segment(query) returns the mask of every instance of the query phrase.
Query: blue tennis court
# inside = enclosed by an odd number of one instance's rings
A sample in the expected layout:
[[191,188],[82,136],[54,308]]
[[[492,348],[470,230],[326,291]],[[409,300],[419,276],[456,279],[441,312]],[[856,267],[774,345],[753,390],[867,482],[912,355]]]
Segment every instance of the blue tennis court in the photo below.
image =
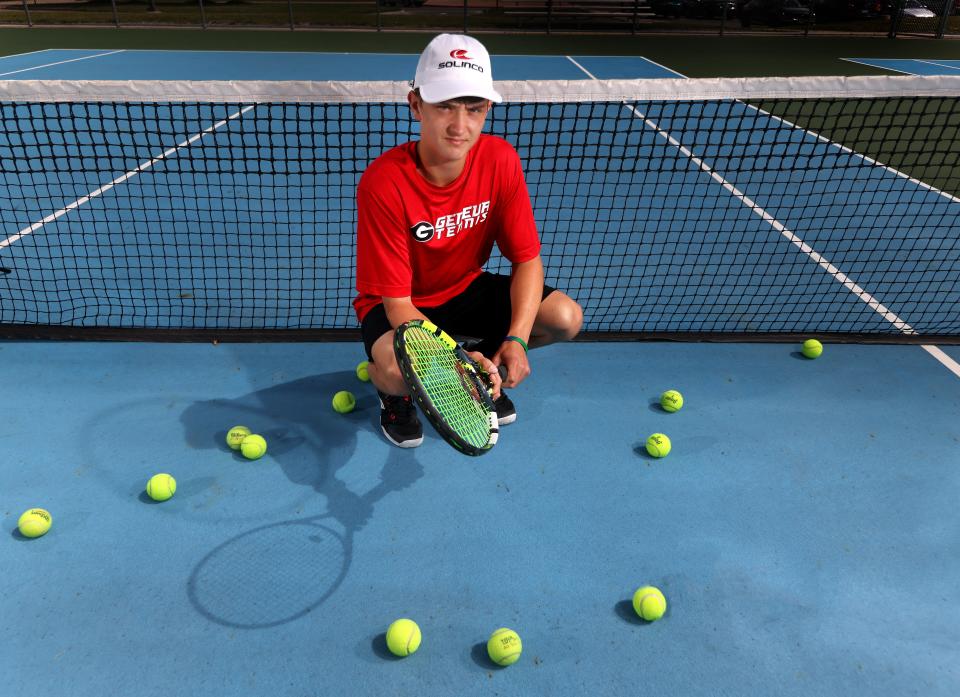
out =
[[[42,51],[0,58],[0,79],[138,80],[410,80],[419,56],[412,54],[231,52],[63,49]],[[599,78],[646,78],[677,77],[677,73],[644,58],[633,56],[550,56],[502,55],[495,58],[497,80],[539,80],[584,79],[584,69],[591,71]]]
[[[823,357],[809,361],[791,344],[579,341],[532,352],[533,376],[512,394],[520,416],[488,456],[465,459],[427,429],[424,445],[409,452],[390,447],[380,435],[376,392],[353,373],[364,352],[359,342],[241,343],[0,341],[0,377],[7,397],[3,563],[17,572],[0,612],[11,645],[0,663],[17,692],[156,695],[487,694],[747,694],[954,695],[960,686],[954,648],[960,640],[957,447],[960,442],[960,350],[956,347],[827,343]],[[541,231],[548,280],[582,303],[587,327],[595,330],[810,327],[829,334],[854,318],[863,331],[934,332],[955,326],[960,298],[960,201],[953,192],[795,123],[752,100],[677,102],[651,98],[570,107],[532,104],[495,106],[491,124],[521,152]],[[0,101],[0,268],[0,321],[128,327],[285,327],[317,321],[352,328],[354,186],[364,163],[412,134],[403,105],[264,103],[249,100],[121,105],[80,100],[65,109]],[[251,81],[406,80],[414,73],[416,55],[171,52],[49,50],[0,60],[0,80]],[[638,57],[493,56],[497,80],[679,79],[677,72]],[[425,637],[418,653],[400,661],[387,652],[382,633],[398,616],[416,619]],[[485,639],[499,626],[515,628],[525,643],[520,662],[503,670],[486,658]],[[225,447],[225,431],[243,423],[268,439],[268,455],[252,463]],[[639,621],[629,604],[634,588],[649,583],[664,590],[669,610],[657,623]],[[55,526],[42,538],[27,540],[16,531],[19,513],[35,505],[51,510]],[[179,484],[172,500],[155,504],[142,490],[156,472],[171,472]],[[670,435],[674,450],[663,460],[648,456],[642,444],[655,431]],[[357,394],[357,410],[337,415],[329,402],[339,389]],[[686,406],[670,415],[657,402],[667,388],[683,391]],[[250,288],[260,291],[247,307],[228,300]],[[343,159],[318,156],[335,145]]]
[[931,60],[917,59],[891,59],[869,58],[848,58],[847,61],[884,69],[896,73],[915,75],[955,75],[960,74],[960,60],[940,59]]

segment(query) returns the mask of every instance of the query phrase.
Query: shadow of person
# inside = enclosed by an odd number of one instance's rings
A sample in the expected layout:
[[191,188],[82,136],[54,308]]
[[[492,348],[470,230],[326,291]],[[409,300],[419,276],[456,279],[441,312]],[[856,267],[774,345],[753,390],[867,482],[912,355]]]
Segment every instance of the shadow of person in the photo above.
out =
[[[263,435],[268,444],[267,456],[278,465],[291,482],[311,486],[318,491],[336,468],[348,461],[355,451],[358,430],[374,430],[368,409],[359,407],[349,414],[338,414],[331,408],[330,397],[356,377],[344,371],[306,377],[252,392],[236,398],[200,401],[189,406],[180,416],[188,446],[197,449],[213,449],[229,452],[224,440],[227,430],[235,425],[246,425],[255,433]],[[234,457],[243,461],[242,455],[235,451]]]
[[[262,525],[240,533],[215,546],[194,568],[187,583],[188,596],[199,613],[213,621],[227,626],[252,629],[271,627],[298,619],[323,604],[345,580],[352,559],[354,534],[372,519],[378,500],[410,486],[423,476],[423,468],[411,451],[386,446],[378,482],[366,492],[354,492],[335,473],[354,457],[358,431],[377,428],[366,406],[344,416],[333,411],[328,400],[352,375],[341,372],[308,377],[277,385],[230,400],[212,400],[193,403],[180,415],[188,445],[195,448],[228,450],[224,439],[228,427],[243,423],[268,440],[268,455],[290,482],[301,487],[309,487],[326,498],[326,513]],[[340,531],[331,526],[332,520],[339,524]]]

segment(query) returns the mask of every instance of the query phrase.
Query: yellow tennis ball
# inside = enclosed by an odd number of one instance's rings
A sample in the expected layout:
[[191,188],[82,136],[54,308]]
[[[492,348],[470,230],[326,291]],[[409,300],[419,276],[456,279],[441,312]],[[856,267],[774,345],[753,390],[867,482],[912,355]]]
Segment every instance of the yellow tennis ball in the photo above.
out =
[[52,524],[52,518],[50,514],[47,510],[40,508],[31,508],[23,513],[18,520],[18,527],[21,534],[25,537],[30,538],[34,538],[42,536],[49,530]]
[[241,442],[240,450],[244,457],[253,460],[258,459],[266,453],[267,449],[267,444],[265,440],[261,435],[256,434],[252,434],[244,437]]
[[368,361],[362,361],[357,365],[356,370],[356,374],[359,380],[365,382],[369,382],[370,380],[368,369],[369,363]]
[[802,349],[802,353],[806,358],[814,359],[818,357],[822,354],[823,348],[821,342],[815,339],[808,339],[803,342]]
[[240,449],[240,445],[244,437],[251,434],[250,430],[247,426],[238,425],[230,429],[227,433],[226,438],[226,442],[229,447],[234,450]]
[[654,433],[646,440],[646,450],[651,456],[659,458],[664,457],[670,452],[672,447],[670,439],[664,434],[660,433]]
[[644,586],[637,589],[633,596],[632,603],[637,615],[643,619],[651,622],[660,619],[664,614],[666,610],[666,600],[662,592],[654,586]]
[[405,657],[417,651],[421,643],[422,638],[420,629],[416,623],[410,619],[403,618],[395,621],[390,625],[386,633],[386,640],[389,650],[396,656]]
[[667,412],[675,412],[681,409],[684,403],[683,397],[680,392],[673,390],[667,390],[661,395],[660,402],[662,408]]
[[334,410],[343,414],[352,412],[356,405],[356,400],[353,394],[348,391],[339,391],[334,396],[332,402]]
[[508,666],[514,664],[520,657],[522,650],[522,643],[520,638],[516,632],[507,628],[499,628],[490,637],[487,644],[488,655],[493,662],[501,666]]
[[156,501],[165,501],[171,498],[174,494],[176,490],[176,481],[171,475],[164,473],[160,473],[151,477],[146,486],[146,492],[150,498]]

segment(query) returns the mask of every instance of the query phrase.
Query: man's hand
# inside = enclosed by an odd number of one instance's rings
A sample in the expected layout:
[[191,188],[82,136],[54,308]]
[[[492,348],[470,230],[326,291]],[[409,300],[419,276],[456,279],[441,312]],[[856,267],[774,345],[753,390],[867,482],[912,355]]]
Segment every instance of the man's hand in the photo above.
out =
[[483,371],[489,375],[488,380],[492,387],[492,396],[494,400],[498,399],[500,395],[501,379],[498,373],[497,366],[494,362],[487,358],[480,352],[473,351],[466,354],[477,363]]
[[508,373],[507,378],[503,383],[503,387],[515,387],[527,377],[531,371],[527,355],[523,348],[518,342],[511,340],[506,340],[491,360],[496,366],[504,365]]

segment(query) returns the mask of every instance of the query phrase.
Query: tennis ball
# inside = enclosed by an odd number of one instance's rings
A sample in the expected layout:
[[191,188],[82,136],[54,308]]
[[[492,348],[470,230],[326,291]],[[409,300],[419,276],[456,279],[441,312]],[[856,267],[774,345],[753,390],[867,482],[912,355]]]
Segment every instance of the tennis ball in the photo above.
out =
[[403,618],[393,621],[386,632],[386,641],[389,649],[395,656],[404,657],[417,651],[421,643],[422,636],[419,626],[412,620]]
[[257,434],[252,434],[244,437],[241,442],[240,449],[244,457],[253,460],[258,459],[266,453],[267,449],[267,444],[264,438]]
[[356,400],[353,394],[348,391],[339,391],[334,396],[332,402],[334,410],[343,414],[352,412],[356,405]]
[[683,397],[680,392],[673,390],[668,390],[661,395],[660,402],[662,408],[668,412],[675,412],[681,409],[684,403]]
[[230,429],[227,433],[226,438],[226,442],[229,447],[234,450],[238,450],[244,437],[251,434],[250,430],[247,426],[238,425]]
[[151,477],[146,486],[146,492],[150,498],[156,501],[165,501],[171,498],[174,494],[176,490],[176,481],[171,475],[164,473],[160,473]]
[[646,440],[646,450],[651,456],[659,458],[664,457],[671,451],[671,441],[665,434],[659,433],[654,433]]
[[501,666],[509,666],[516,662],[520,657],[522,650],[522,643],[520,638],[515,631],[507,628],[499,628],[490,637],[487,644],[488,655],[493,662]]
[[368,370],[369,362],[367,361],[363,361],[357,365],[356,370],[356,374],[359,380],[366,382],[370,381]]
[[818,357],[822,354],[823,348],[822,343],[815,339],[808,339],[803,342],[802,349],[802,354],[809,359],[814,359]]
[[31,508],[23,513],[18,520],[18,527],[21,534],[25,537],[30,538],[34,538],[42,536],[49,530],[52,524],[52,518],[49,512],[41,508]]
[[633,596],[632,603],[637,615],[643,619],[651,622],[660,619],[664,614],[666,610],[666,600],[662,592],[654,586],[644,586],[637,589]]

